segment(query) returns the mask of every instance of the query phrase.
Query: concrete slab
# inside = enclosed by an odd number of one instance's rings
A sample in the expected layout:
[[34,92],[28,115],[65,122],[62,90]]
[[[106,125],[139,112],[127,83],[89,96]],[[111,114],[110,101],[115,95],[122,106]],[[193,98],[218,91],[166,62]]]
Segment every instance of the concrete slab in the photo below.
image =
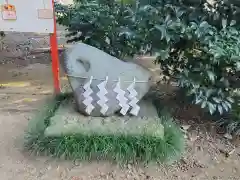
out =
[[79,134],[92,135],[94,134],[99,135],[122,135],[139,136],[141,135],[154,136],[158,138],[163,138],[164,134],[164,128],[161,123],[157,116],[157,112],[155,108],[149,100],[142,100],[139,105],[142,109],[140,114],[138,117],[126,116],[120,116],[116,115],[111,117],[94,117],[86,116],[82,115],[75,110],[73,100],[65,100],[60,106],[55,115],[51,118],[50,122],[50,126],[45,130],[45,136],[58,136]]

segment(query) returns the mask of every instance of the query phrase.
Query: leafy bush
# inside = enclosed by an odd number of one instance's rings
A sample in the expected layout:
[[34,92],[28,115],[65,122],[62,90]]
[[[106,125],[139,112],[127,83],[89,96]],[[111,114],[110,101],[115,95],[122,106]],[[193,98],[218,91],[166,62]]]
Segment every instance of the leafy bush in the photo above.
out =
[[118,2],[112,1],[105,2],[105,1],[97,2],[99,1],[89,1],[85,2],[77,3],[71,7],[57,6],[58,12],[58,23],[67,26],[70,33],[66,36],[70,38],[68,42],[81,41],[85,43],[96,47],[116,57],[132,56],[138,53],[140,48],[141,42],[141,38],[139,37],[132,39],[133,34],[129,30],[128,26],[131,25],[134,29],[134,21],[133,16],[134,10]]
[[220,126],[222,126],[226,127],[228,132],[232,134],[240,135],[240,90],[239,90],[235,92],[234,91],[234,96],[235,102],[233,106],[231,114],[226,115],[228,116],[223,116],[218,122]]
[[180,87],[185,90],[190,97],[192,97],[193,103],[200,104],[202,108],[206,109],[212,114],[217,113],[222,114],[230,111],[234,103],[233,92],[240,87],[240,50],[239,46],[240,40],[239,24],[240,6],[239,1],[235,0],[228,1],[218,0],[211,4],[204,0],[156,0],[148,1],[142,0],[138,1],[124,0],[117,1],[111,0],[91,0],[83,1],[75,1],[75,4],[70,6],[57,6],[58,13],[58,23],[67,26],[69,42],[81,41],[96,47],[114,56],[121,58],[131,57],[137,55],[150,54],[156,56],[156,62],[160,64],[164,74],[167,77],[175,78],[178,82]]

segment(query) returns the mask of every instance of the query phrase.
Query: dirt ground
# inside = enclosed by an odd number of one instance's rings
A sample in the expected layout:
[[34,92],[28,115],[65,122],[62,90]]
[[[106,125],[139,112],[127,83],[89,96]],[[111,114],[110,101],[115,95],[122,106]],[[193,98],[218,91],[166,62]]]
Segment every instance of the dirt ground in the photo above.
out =
[[[118,180],[122,179],[137,180],[145,180],[149,179],[164,180],[221,180],[240,180],[240,168],[239,164],[240,156],[240,150],[230,137],[224,138],[221,132],[217,132],[207,120],[202,121],[198,118],[202,117],[201,112],[191,107],[183,107],[174,113],[181,121],[181,125],[186,134],[186,151],[181,161],[171,166],[152,164],[147,166],[130,164],[125,167],[121,167],[107,162],[95,162],[83,163],[76,161],[75,162],[52,159],[48,157],[41,157],[31,156],[22,150],[24,132],[30,118],[47,97],[51,95],[53,91],[50,59],[48,54],[29,55],[26,59],[24,53],[16,51],[16,45],[29,39],[29,37],[36,36],[33,34],[24,36],[18,39],[19,34],[10,34],[5,41],[4,48],[0,52],[0,142],[1,146],[0,151],[0,174],[2,180],[102,180],[109,179]],[[42,41],[32,48],[48,46],[48,41],[42,37],[37,40]],[[13,38],[18,43],[11,43]],[[61,82],[66,82],[63,77]]]

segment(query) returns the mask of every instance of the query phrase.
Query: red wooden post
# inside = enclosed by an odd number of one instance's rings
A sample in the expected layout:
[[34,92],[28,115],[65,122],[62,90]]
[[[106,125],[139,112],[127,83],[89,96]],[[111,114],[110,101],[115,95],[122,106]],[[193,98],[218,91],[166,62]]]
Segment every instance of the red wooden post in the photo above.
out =
[[[57,34],[56,25],[56,21],[55,12],[54,14],[53,18],[54,24],[54,32],[51,34],[50,35],[51,54],[52,64],[53,79],[54,85],[54,89],[56,94],[59,94],[60,92],[60,88],[59,71],[59,58],[58,51]],[[53,11],[54,13],[54,0],[52,0]]]

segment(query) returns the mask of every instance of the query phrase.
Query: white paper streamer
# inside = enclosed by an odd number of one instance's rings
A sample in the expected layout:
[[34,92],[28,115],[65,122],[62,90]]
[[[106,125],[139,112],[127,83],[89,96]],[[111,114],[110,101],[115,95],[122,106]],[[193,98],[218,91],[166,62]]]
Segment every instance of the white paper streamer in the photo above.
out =
[[130,94],[129,93],[128,97],[130,101],[128,104],[132,107],[132,108],[130,112],[133,115],[137,116],[139,112],[140,108],[137,104],[139,100],[136,96],[138,95],[137,91],[133,88],[135,88],[135,84],[136,80],[134,77],[134,80],[132,84],[131,83],[127,89],[128,90]]
[[100,100],[98,102],[97,100],[97,104],[101,107],[100,113],[101,112],[104,116],[107,111],[109,107],[108,107],[106,103],[108,100],[106,96],[104,96],[108,93],[106,89],[106,87],[105,89],[108,79],[108,77],[106,77],[105,81],[104,81],[97,86],[99,88],[99,92],[97,93],[97,97],[98,96]]
[[128,99],[125,96],[125,91],[121,89],[120,81],[120,77],[116,85],[116,86],[113,91],[117,93],[116,99],[119,101],[119,104],[121,108],[120,112],[122,115],[126,115],[128,110],[130,107],[127,103]]
[[93,92],[90,86],[92,82],[93,77],[90,78],[90,79],[83,87],[85,91],[83,94],[84,98],[85,98],[83,102],[83,103],[86,107],[85,112],[86,110],[86,113],[90,115],[92,111],[94,108],[95,107],[91,104],[93,100],[91,96],[90,96]]

